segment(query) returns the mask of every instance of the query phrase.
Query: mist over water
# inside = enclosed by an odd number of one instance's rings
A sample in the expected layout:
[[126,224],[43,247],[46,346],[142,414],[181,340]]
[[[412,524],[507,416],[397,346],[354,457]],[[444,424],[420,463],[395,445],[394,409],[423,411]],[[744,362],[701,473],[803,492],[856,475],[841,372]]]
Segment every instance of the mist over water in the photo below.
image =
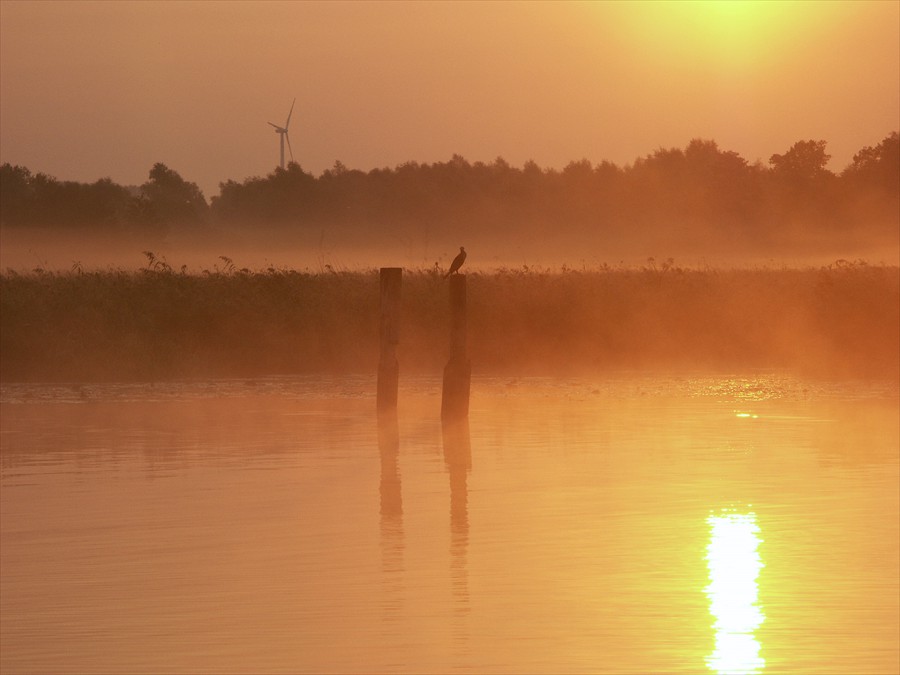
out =
[[273,268],[318,272],[330,270],[351,271],[397,266],[409,269],[429,269],[437,265],[446,268],[462,244],[471,252],[466,264],[466,271],[491,272],[501,268],[514,269],[528,268],[558,270],[562,268],[594,270],[606,265],[638,268],[646,265],[651,257],[659,263],[671,259],[680,266],[692,268],[791,267],[815,267],[828,265],[838,260],[863,260],[873,264],[900,265],[900,249],[893,243],[853,243],[841,246],[805,247],[801,249],[753,252],[724,246],[717,249],[687,248],[671,243],[640,246],[578,243],[563,245],[532,239],[493,241],[470,237],[458,242],[447,237],[442,242],[398,241],[376,247],[338,241],[312,234],[305,240],[278,243],[248,242],[242,237],[222,237],[213,242],[189,243],[130,240],[119,241],[82,234],[70,236],[56,232],[41,233],[0,230],[0,270],[24,273],[37,269],[52,271],[103,271],[112,269],[137,270],[146,267],[147,259],[143,252],[151,251],[179,271],[184,265],[187,272],[196,274],[224,267],[222,256],[229,258],[237,268],[258,271]]
[[[470,252],[465,271],[491,272],[501,268],[585,269],[592,270],[607,266],[642,267],[652,258],[658,265],[668,260],[687,268],[780,267],[816,267],[842,260],[862,260],[871,264],[900,265],[900,235],[893,225],[864,231],[849,227],[845,234],[812,225],[806,233],[773,243],[764,232],[753,238],[725,227],[719,232],[706,234],[700,229],[693,235],[675,219],[657,230],[610,232],[605,224],[589,230],[552,220],[517,231],[494,231],[490,228],[448,225],[429,226],[427,214],[415,226],[387,228],[376,235],[330,222],[292,228],[274,228],[262,222],[243,221],[238,225],[195,233],[175,230],[164,237],[98,231],[68,227],[0,227],[0,271],[26,273],[36,269],[51,271],[137,270],[147,266],[145,251],[150,251],[176,269],[195,274],[223,268],[222,255],[233,261],[235,268],[257,271],[275,268],[318,272],[328,270],[351,271],[396,266],[413,269],[447,268],[462,244]],[[855,222],[866,222],[862,213]]]

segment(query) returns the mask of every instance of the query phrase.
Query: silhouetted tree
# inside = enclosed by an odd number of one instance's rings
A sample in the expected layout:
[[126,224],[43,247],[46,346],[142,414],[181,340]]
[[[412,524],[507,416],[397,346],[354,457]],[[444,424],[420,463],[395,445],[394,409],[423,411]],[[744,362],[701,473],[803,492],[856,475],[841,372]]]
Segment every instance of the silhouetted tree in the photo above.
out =
[[809,140],[796,142],[784,155],[774,154],[770,157],[769,161],[775,172],[790,179],[799,180],[811,180],[832,174],[825,168],[831,157],[826,151],[827,142],[823,140],[816,141]]
[[220,194],[212,199],[211,214],[216,221],[257,227],[262,224],[289,226],[303,226],[317,208],[317,181],[312,175],[305,172],[297,162],[290,162],[285,169],[278,167],[264,178],[258,177],[247,178],[241,184],[231,180],[220,184]]
[[3,163],[0,167],[0,225],[21,225],[28,224],[30,212],[33,207],[34,197],[34,190],[31,184],[32,178],[30,171],[24,167]]
[[845,184],[844,215],[847,222],[864,220],[880,227],[895,240],[900,234],[900,173],[900,135],[895,131],[890,134],[875,147],[867,146],[854,155],[852,163],[842,172],[841,177]]
[[27,168],[5,164],[0,169],[0,222],[4,225],[31,225],[90,228],[107,230],[122,227],[127,222],[128,206],[132,198],[127,189],[116,184],[110,178],[103,178],[90,185],[71,181],[60,181],[41,173],[32,175]]
[[841,220],[840,195],[835,175],[825,167],[831,157],[826,151],[827,142],[823,140],[796,141],[785,154],[773,154],[768,161],[772,167],[767,184],[766,203],[765,207],[771,214],[769,220],[782,237],[789,237],[794,230],[809,235],[838,225]]
[[875,147],[867,146],[854,155],[852,163],[842,172],[842,176],[858,184],[863,184],[869,187],[877,187],[894,194],[900,193],[900,134],[895,131],[890,134]]
[[195,183],[185,181],[176,171],[169,169],[164,163],[155,163],[149,173],[149,180],[141,186],[141,194],[147,201],[147,207],[154,221],[165,226],[177,225],[182,226],[198,225],[207,221],[208,206],[202,192]]

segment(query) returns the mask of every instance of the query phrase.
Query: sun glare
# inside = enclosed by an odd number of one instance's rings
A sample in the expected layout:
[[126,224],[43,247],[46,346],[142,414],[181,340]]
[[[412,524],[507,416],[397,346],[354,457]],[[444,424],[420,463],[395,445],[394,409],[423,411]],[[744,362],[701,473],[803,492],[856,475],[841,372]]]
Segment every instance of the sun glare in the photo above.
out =
[[709,669],[719,674],[758,673],[765,667],[765,661],[760,655],[761,646],[754,633],[766,618],[759,605],[757,579],[764,565],[758,551],[761,541],[755,513],[742,514],[730,512],[711,516],[706,520],[710,527],[710,541],[707,548],[709,583],[705,590],[709,600],[710,612],[714,618],[715,642],[714,652],[705,660]]
[[619,8],[625,24],[631,26],[632,43],[639,45],[650,58],[675,59],[683,65],[705,66],[719,70],[753,70],[774,59],[781,59],[783,50],[793,51],[798,48],[797,31],[807,35],[826,23],[840,7],[820,6],[828,3],[768,2],[733,0],[704,1],[623,3]]

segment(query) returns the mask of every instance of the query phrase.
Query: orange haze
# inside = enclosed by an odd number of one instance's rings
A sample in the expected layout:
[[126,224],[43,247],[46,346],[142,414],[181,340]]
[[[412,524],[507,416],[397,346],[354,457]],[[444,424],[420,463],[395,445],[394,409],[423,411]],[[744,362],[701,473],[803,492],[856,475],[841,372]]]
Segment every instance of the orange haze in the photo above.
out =
[[294,96],[297,100],[290,130],[294,156],[304,169],[317,175],[337,161],[364,170],[411,161],[440,162],[457,153],[472,161],[491,161],[499,155],[515,166],[533,158],[540,166],[558,168],[581,158],[625,164],[660,147],[681,147],[694,137],[710,138],[752,162],[786,150],[798,139],[827,139],[832,171],[840,171],[861,147],[876,144],[898,125],[900,114],[900,2],[605,3],[35,2],[2,1],[0,7],[0,160],[69,180],[90,181],[107,176],[122,184],[142,184],[154,162],[163,162],[213,196],[220,181],[267,174],[278,161],[278,139],[266,122],[283,123]]

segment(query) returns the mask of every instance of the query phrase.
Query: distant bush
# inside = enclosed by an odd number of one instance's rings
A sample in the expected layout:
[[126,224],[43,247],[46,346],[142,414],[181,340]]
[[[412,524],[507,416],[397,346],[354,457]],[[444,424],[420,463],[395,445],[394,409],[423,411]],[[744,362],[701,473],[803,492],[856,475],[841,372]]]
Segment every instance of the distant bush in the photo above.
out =
[[[469,349],[474,372],[534,374],[583,373],[625,368],[742,370],[759,368],[790,369],[824,375],[898,377],[900,373],[900,269],[841,261],[821,269],[682,269],[670,261],[637,269],[564,270],[508,269],[468,275]],[[379,295],[377,270],[305,272],[271,268],[260,271],[239,270],[224,256],[221,267],[195,275],[176,270],[149,253],[147,268],[137,271],[0,274],[0,377],[4,381],[78,381],[224,377],[309,373],[374,373],[377,367]],[[399,356],[402,373],[440,374],[448,353],[447,281],[435,269],[404,272]]]

